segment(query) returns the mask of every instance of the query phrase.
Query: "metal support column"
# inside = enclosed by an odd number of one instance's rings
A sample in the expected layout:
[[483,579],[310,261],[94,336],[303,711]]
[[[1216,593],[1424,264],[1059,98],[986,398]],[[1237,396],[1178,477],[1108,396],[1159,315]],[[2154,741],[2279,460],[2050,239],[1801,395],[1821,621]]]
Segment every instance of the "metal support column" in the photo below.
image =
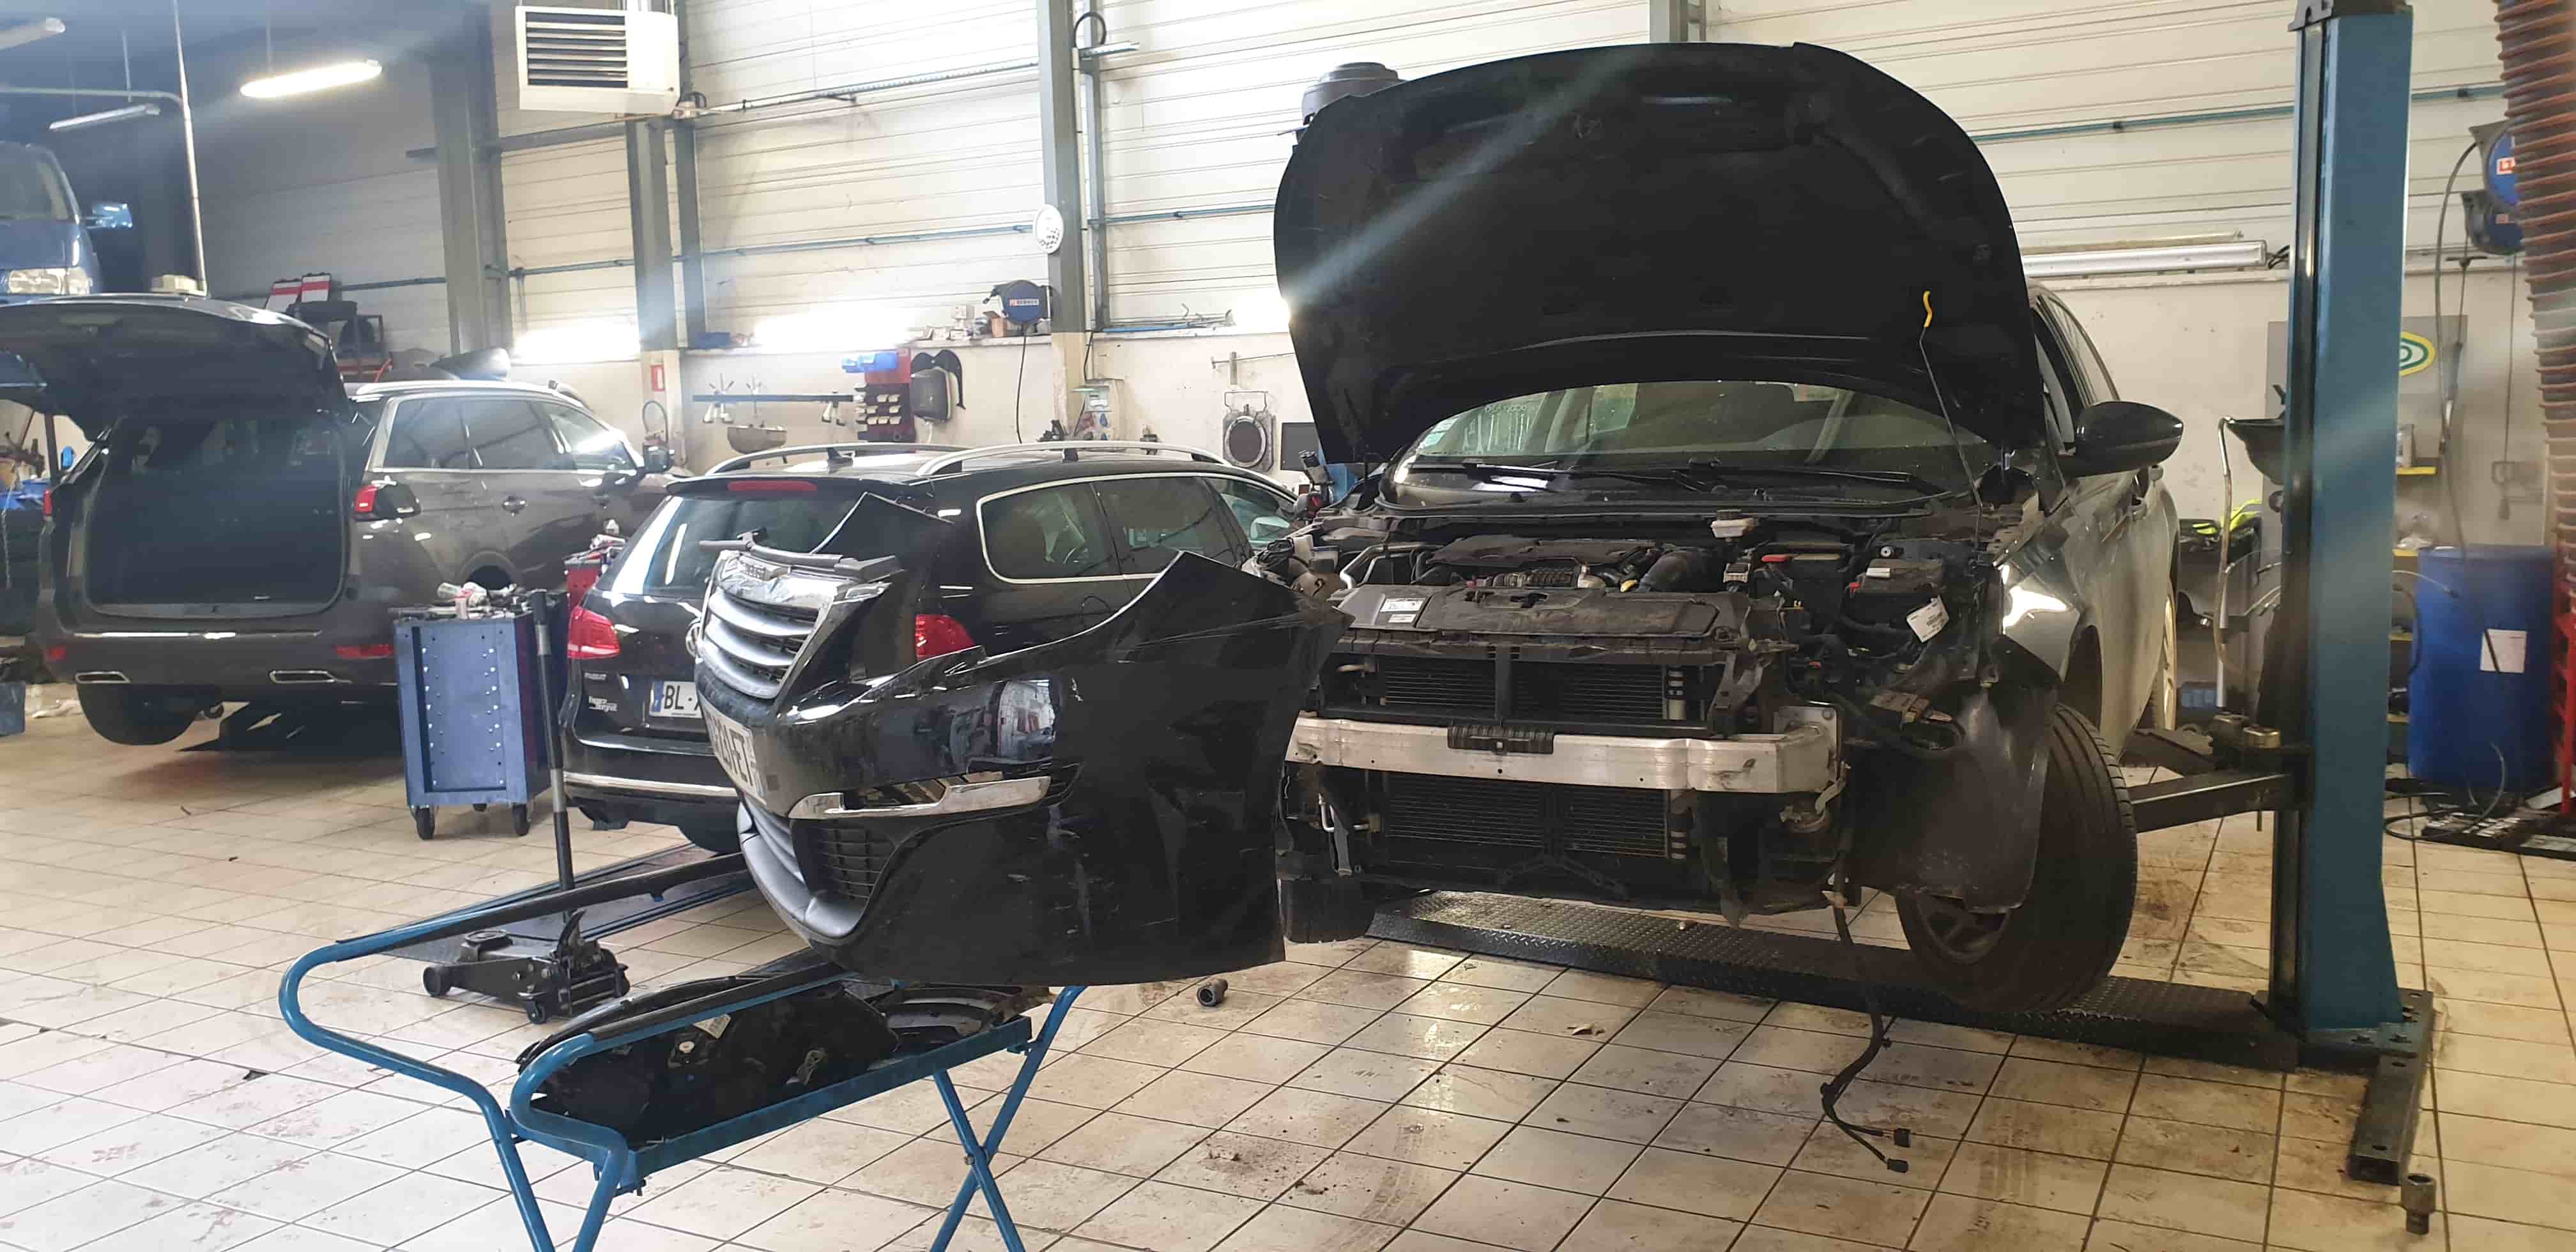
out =
[[[684,121],[675,123],[672,137],[673,177],[676,182],[677,237],[680,266],[680,294],[682,317],[680,347],[694,347],[708,331],[697,166],[695,123]],[[688,35],[688,6],[685,0],[672,0],[671,8],[678,26],[679,80],[684,100],[693,90],[691,53]]]
[[1047,259],[1047,281],[1053,292],[1051,315],[1053,333],[1084,332],[1090,325],[1085,305],[1085,253],[1090,229],[1084,221],[1078,139],[1073,0],[1038,0],[1039,113],[1042,173],[1041,201],[1061,214],[1064,230],[1063,242]]
[[628,196],[634,265],[635,306],[640,347],[644,352],[675,351],[679,347],[672,265],[670,194],[663,121],[629,122],[626,137]]
[[2276,813],[2271,975],[2266,1011],[2300,1037],[2312,1059],[2364,1058],[2377,1064],[2346,1165],[2355,1178],[2395,1183],[2411,1150],[2432,1012],[2429,997],[2397,988],[2382,875],[2385,709],[2379,685],[2348,680],[2385,667],[2394,487],[2386,454],[2396,430],[2396,379],[2387,362],[2400,317],[2412,15],[2402,0],[2301,0],[2293,27],[2299,33],[2295,226],[2291,257],[2282,592],[2265,668],[2264,717],[2306,761],[2298,805]]
[[512,333],[507,284],[508,267],[498,155],[487,150],[498,134],[489,26],[479,11],[438,43],[430,61],[444,267],[453,352],[510,346]]
[[1707,40],[1705,0],[1648,0],[1648,42],[1699,42]]

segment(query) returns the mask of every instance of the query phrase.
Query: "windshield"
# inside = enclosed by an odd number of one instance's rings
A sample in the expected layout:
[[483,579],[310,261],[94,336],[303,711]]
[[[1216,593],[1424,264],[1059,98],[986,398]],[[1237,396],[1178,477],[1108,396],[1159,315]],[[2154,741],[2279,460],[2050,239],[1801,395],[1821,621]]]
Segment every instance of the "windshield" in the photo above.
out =
[[20,146],[0,147],[0,220],[37,220],[72,221],[75,217],[72,198],[66,179],[51,155],[39,149]]
[[694,597],[702,595],[717,553],[702,548],[702,540],[735,538],[758,529],[764,546],[787,551],[812,551],[853,507],[850,499],[809,493],[788,495],[670,497],[649,521],[608,576],[609,589],[621,594],[667,594]]
[[1691,467],[1772,471],[1847,471],[1912,476],[1943,490],[1963,486],[1962,449],[1968,466],[1983,467],[1995,458],[1987,443],[1963,429],[1954,433],[1941,416],[1901,402],[1834,386],[1762,381],[1696,381],[1611,384],[1549,391],[1495,401],[1450,417],[1426,431],[1394,467],[1397,482],[1421,471],[1465,464],[1496,464],[1567,470],[1628,471]]

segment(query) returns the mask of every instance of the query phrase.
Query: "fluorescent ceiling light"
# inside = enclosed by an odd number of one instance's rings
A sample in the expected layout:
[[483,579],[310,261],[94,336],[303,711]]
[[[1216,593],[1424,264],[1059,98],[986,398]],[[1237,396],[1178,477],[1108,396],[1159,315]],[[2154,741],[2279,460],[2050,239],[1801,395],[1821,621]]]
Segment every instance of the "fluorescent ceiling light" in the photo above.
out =
[[270,99],[298,95],[370,81],[382,75],[382,65],[373,58],[322,65],[280,74],[273,74],[244,83],[240,90],[242,95],[256,99]]
[[66,26],[59,18],[48,17],[25,22],[0,30],[0,49],[17,47],[48,37],[64,33]]
[[145,102],[103,111],[58,119],[49,123],[48,130],[55,132],[64,132],[126,120],[154,117],[161,113],[160,104]]
[[2025,277],[2034,279],[2071,276],[2260,267],[2269,252],[2262,239],[2197,245],[2059,252],[2024,256]]

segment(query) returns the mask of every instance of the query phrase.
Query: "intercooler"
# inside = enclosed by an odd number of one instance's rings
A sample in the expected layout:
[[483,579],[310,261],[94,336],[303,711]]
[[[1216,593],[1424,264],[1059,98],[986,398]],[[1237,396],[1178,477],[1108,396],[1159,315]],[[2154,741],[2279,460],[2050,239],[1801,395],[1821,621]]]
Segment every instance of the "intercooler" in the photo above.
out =
[[1687,851],[1687,836],[1673,833],[1666,792],[1653,790],[1548,784],[1389,772],[1379,775],[1385,829],[1404,840],[1427,840],[1525,850],[1530,854],[1594,853],[1664,859]]

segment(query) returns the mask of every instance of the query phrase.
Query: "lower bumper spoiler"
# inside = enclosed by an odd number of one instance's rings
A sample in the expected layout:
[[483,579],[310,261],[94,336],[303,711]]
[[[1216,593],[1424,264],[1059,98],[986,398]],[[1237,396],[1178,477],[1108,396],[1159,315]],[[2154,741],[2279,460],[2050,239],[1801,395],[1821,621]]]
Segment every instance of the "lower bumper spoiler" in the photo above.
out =
[[1586,786],[1763,794],[1815,792],[1830,786],[1838,756],[1838,733],[1829,710],[1815,710],[1822,715],[1775,734],[1750,734],[1720,739],[1563,734],[1552,736],[1546,751],[1499,751],[1482,747],[1454,747],[1447,726],[1384,723],[1301,714],[1294,729],[1288,762],[1396,772]]

